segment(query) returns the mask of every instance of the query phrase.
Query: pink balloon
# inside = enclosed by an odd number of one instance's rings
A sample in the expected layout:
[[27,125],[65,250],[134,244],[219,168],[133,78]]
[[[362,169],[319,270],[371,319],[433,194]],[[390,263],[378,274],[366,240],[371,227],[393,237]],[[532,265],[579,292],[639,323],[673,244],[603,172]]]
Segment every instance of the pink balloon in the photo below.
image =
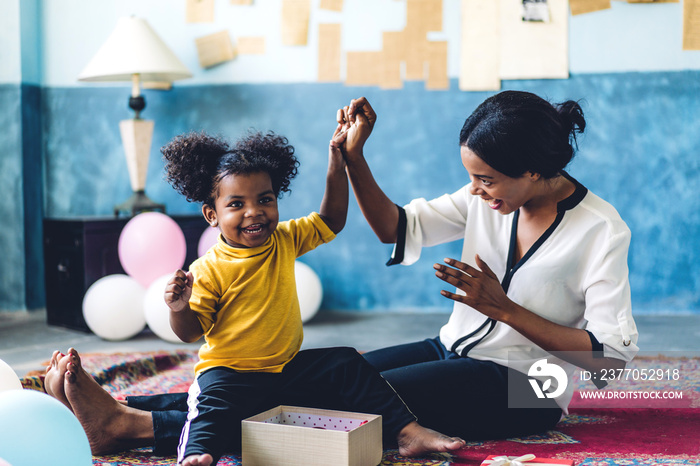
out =
[[183,231],[175,221],[166,215],[158,212],[149,212],[140,214],[131,219],[124,227],[120,235],[118,245],[118,252],[121,264],[126,273],[146,288],[157,278],[183,267],[186,256],[186,241]]
[[199,241],[198,246],[198,253],[199,257],[203,256],[211,247],[215,245],[218,239],[220,232],[218,228],[214,227],[207,227],[202,234]]

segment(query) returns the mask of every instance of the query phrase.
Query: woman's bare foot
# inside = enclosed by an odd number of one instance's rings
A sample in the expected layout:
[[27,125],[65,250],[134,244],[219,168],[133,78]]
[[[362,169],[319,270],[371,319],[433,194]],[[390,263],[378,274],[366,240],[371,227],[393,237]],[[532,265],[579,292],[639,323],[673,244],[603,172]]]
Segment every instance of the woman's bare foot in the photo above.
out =
[[60,401],[72,411],[72,408],[65,394],[64,385],[65,374],[67,370],[67,366],[69,359],[64,354],[57,350],[53,352],[49,364],[46,369],[44,381],[44,388],[46,393]]
[[182,466],[210,466],[213,462],[213,457],[208,454],[203,454],[201,455],[191,455],[184,459],[180,464]]
[[87,435],[93,455],[110,453],[145,446],[153,446],[154,439],[152,418],[150,412],[137,410],[129,407],[117,401],[107,392],[82,368],[79,355],[75,349],[71,348],[66,356],[67,362],[67,368],[64,378],[64,388],[66,397]]
[[414,421],[405,426],[400,432],[397,438],[400,455],[410,457],[420,456],[428,453],[437,452],[448,452],[457,450],[465,446],[465,441],[456,437],[450,437],[430,429],[424,427]]

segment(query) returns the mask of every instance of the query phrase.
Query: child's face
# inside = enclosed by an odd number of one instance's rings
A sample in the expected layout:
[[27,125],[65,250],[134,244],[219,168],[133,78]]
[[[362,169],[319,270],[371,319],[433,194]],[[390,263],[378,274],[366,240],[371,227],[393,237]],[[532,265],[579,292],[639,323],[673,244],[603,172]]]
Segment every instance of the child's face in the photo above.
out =
[[228,175],[220,181],[214,209],[208,206],[204,206],[204,217],[214,226],[218,226],[227,244],[239,248],[252,248],[264,244],[278,225],[279,217],[277,198],[272,188],[271,180],[267,172],[259,172],[245,175]]

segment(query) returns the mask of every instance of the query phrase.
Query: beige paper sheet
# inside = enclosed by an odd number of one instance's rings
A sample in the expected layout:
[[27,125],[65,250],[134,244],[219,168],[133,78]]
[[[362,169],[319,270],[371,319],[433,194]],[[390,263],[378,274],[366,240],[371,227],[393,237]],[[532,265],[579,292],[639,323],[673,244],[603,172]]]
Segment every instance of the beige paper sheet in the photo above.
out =
[[281,31],[283,45],[290,46],[307,45],[308,37],[308,32],[311,4],[310,0],[283,0],[281,11],[282,18]]
[[426,66],[428,59],[428,49],[427,32],[432,31],[442,31],[442,0],[406,0],[406,26],[404,30],[405,49],[404,56],[406,80],[424,80],[426,76]]
[[233,5],[251,5],[253,4],[253,0],[230,0],[230,4]]
[[450,84],[447,68],[448,66],[448,41],[433,41],[427,43],[428,57],[428,76],[426,80],[426,89],[431,90],[449,90]]
[[683,5],[683,50],[700,50],[700,0],[684,0]]
[[400,89],[404,86],[401,74],[401,64],[405,55],[405,50],[406,46],[404,38],[404,31],[385,31],[383,34],[383,46],[382,51],[383,55],[381,65],[381,72],[379,85],[383,89]]
[[500,0],[501,62],[499,75],[503,79],[534,79],[553,78],[563,79],[568,78],[568,15],[567,0],[548,0],[548,5],[550,9],[550,23],[543,23],[522,21],[522,0]]
[[341,12],[343,8],[343,0],[321,0],[320,5],[320,9]]
[[236,55],[228,31],[224,30],[217,33],[212,34],[195,39],[200,64],[204,69],[234,59]]
[[594,12],[611,8],[611,0],[569,0],[569,4],[572,15],[576,15]]
[[243,55],[264,55],[266,52],[266,42],[264,36],[245,36],[237,38],[237,49],[238,54]]
[[406,0],[406,29],[425,32],[432,31],[442,31],[443,27],[443,0]]
[[460,52],[459,89],[465,91],[485,91],[500,90],[501,86],[500,73],[500,26],[499,1],[467,0],[461,0],[461,29]]
[[345,84],[357,86],[372,86],[379,85],[381,80],[381,63],[384,52],[346,52],[346,77]]
[[186,0],[185,11],[186,19],[186,23],[209,23],[214,21],[214,0]]
[[341,24],[328,23],[326,24],[319,24],[318,49],[318,74],[317,79],[321,82],[341,82]]

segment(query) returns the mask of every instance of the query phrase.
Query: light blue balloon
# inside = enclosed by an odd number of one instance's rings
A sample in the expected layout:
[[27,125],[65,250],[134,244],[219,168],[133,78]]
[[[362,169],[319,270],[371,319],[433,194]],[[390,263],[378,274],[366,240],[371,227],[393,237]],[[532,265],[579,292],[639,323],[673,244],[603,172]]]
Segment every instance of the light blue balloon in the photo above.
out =
[[0,392],[0,457],[14,466],[49,464],[53,466],[92,466],[92,455],[87,437],[80,423],[70,410],[60,402],[47,394],[32,390],[26,389]]

